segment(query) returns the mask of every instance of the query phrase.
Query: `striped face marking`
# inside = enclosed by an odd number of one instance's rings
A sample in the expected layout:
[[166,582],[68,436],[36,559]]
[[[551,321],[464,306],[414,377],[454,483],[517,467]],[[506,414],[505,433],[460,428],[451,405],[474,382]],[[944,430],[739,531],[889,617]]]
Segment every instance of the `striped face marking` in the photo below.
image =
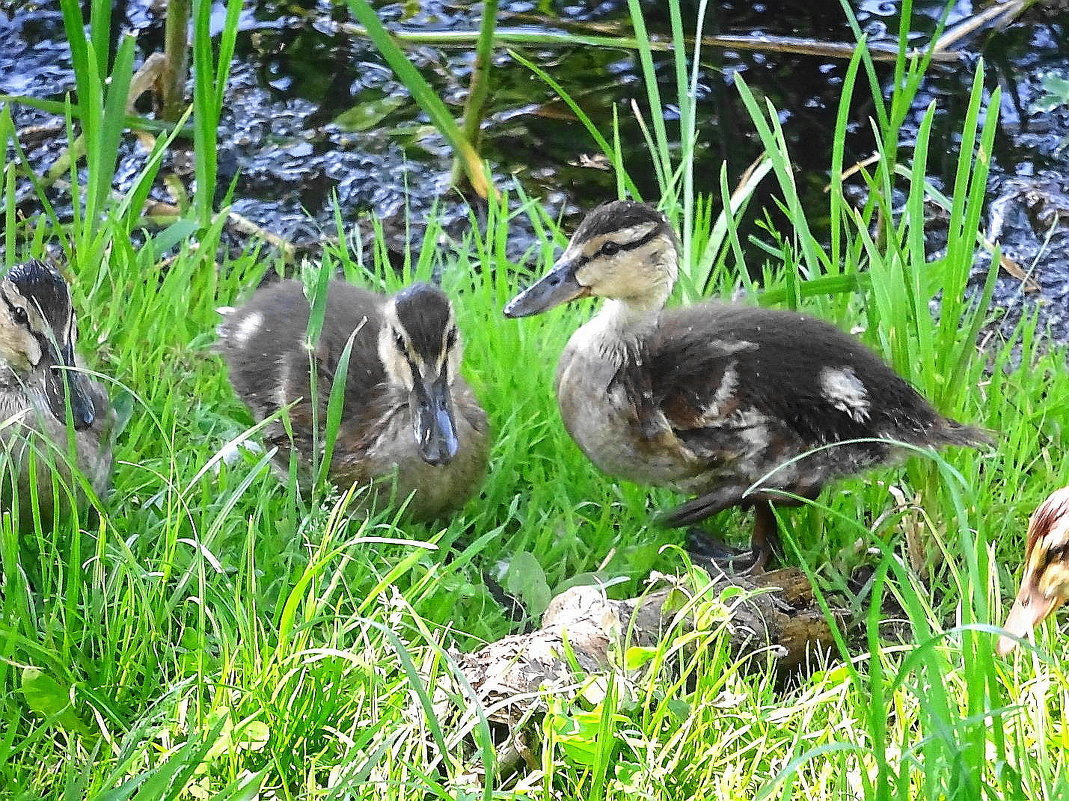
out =
[[[1024,637],[1069,598],[1069,500],[1069,486],[1051,494],[1036,510],[1029,522],[1029,531],[1025,554],[1025,567],[1019,592],[1003,626],[1005,630],[1016,637]],[[1013,650],[1017,643],[1013,638],[1003,636],[999,638],[995,651],[1004,655]]]
[[39,261],[31,261],[14,267],[0,282],[0,326],[4,329],[0,354],[12,366],[24,369],[37,366],[47,352],[57,348],[66,363],[68,354],[72,357],[76,336],[76,322],[68,284],[54,268]]
[[460,447],[452,405],[451,389],[458,375],[461,352],[459,336],[452,308],[443,292],[426,284],[415,284],[398,293],[385,306],[383,323],[379,336],[379,355],[391,384],[408,391],[407,408],[411,417],[414,442],[422,458],[434,467],[446,465],[454,458]]
[[76,320],[69,286],[56,269],[40,261],[30,261],[14,266],[0,283],[0,358],[16,373],[39,372],[35,379],[42,386],[49,409],[58,420],[67,420],[69,411],[76,429],[81,430],[91,426],[97,414],[85,376],[76,370],[74,351],[76,336]]
[[428,384],[444,379],[451,385],[458,374],[462,351],[460,336],[451,304],[441,291],[426,284],[417,284],[404,290],[388,302],[384,310],[384,320],[379,337],[379,356],[392,383],[411,391],[417,378]]

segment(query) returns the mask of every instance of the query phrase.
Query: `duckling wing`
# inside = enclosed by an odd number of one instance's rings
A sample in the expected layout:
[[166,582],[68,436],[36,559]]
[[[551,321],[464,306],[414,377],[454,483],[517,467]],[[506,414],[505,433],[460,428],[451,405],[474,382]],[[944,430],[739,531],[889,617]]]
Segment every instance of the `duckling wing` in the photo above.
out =
[[[824,321],[791,312],[707,303],[666,311],[654,339],[650,343],[650,374],[655,398],[677,436],[700,455],[722,459],[745,450],[755,461],[766,462],[789,458],[824,444],[862,438],[900,439],[909,442],[925,442],[948,423],[910,385],[858,341]],[[855,445],[856,457],[880,459],[888,448],[881,443]],[[767,451],[758,458],[757,444]]]

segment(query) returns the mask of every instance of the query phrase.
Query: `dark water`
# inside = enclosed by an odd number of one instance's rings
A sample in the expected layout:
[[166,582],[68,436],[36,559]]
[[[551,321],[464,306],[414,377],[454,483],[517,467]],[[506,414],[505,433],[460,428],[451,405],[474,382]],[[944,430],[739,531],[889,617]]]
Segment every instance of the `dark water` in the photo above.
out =
[[[312,246],[335,233],[331,203],[335,196],[346,226],[368,225],[366,211],[375,213],[402,249],[406,230],[406,201],[412,221],[441,200],[458,230],[467,224],[466,205],[447,191],[451,154],[368,41],[345,33],[348,11],[330,2],[246,3],[220,138],[220,188],[225,189],[236,176],[233,209],[289,241]],[[996,301],[1013,312],[1037,297],[1057,339],[1069,340],[1069,161],[1069,108],[1036,112],[1042,75],[1052,70],[1069,77],[1069,14],[1035,12],[999,34],[983,33],[960,44],[971,60],[931,71],[906,126],[907,137],[929,101],[937,108],[930,171],[937,183],[952,173],[957,157],[956,140],[976,58],[986,59],[989,91],[999,84],[1003,90],[1000,129],[989,191],[1005,251],[1032,276],[1040,292],[1023,292],[1019,278],[1001,277]],[[803,190],[819,210],[845,63],[815,57],[706,49],[696,98],[700,123],[699,190],[718,193],[719,164],[726,159],[730,183],[761,150],[732,83],[737,73],[779,109]],[[482,145],[500,187],[517,184],[567,219],[616,193],[613,174],[587,165],[597,150],[582,127],[538,78],[499,49]],[[522,52],[555,76],[607,136],[616,110],[621,122],[626,162],[646,199],[656,197],[656,183],[630,103],[644,98],[638,57],[630,51],[575,46],[522,48]],[[60,12],[53,7],[18,4],[0,14],[0,92],[60,99],[74,85]],[[847,42],[853,38],[838,2],[774,0],[762,3],[710,2],[704,33],[793,35]],[[499,26],[560,31],[575,23],[599,23],[624,36],[631,31],[624,2],[502,2]],[[424,2],[379,5],[383,20],[395,29],[414,30],[477,30],[481,3]],[[408,54],[459,118],[473,61],[470,49],[418,46]],[[142,56],[162,47],[162,19],[141,1],[115,4],[114,28],[137,31]],[[869,1],[855,4],[858,24],[873,42],[894,42],[898,28],[898,3]],[[873,151],[867,122],[873,105],[861,89],[854,104],[847,160],[863,159]],[[918,1],[910,27],[918,44],[923,43],[945,6]],[[43,165],[58,153],[58,138],[27,139],[32,163]],[[132,140],[126,143],[118,180],[131,182],[144,156]],[[18,127],[54,123],[56,118],[16,105]],[[647,26],[666,34],[670,24],[659,3],[647,3]],[[656,62],[665,99],[671,98],[672,64],[666,55]],[[972,12],[971,4],[961,1],[949,9],[950,25]],[[767,196],[750,206],[754,220],[775,204]],[[513,248],[518,257],[530,239],[517,229]],[[663,110],[671,133],[677,122],[675,107]],[[213,24],[222,25],[222,6],[217,6]],[[933,248],[938,247],[938,223],[933,223]]]

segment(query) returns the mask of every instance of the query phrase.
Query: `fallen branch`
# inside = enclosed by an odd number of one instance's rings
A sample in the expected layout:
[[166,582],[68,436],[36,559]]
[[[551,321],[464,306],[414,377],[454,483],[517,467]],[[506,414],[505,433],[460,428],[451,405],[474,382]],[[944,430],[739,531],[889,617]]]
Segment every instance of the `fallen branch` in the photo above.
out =
[[833,641],[827,620],[815,606],[812,590],[804,575],[796,569],[786,569],[756,577],[722,575],[705,583],[686,578],[659,577],[660,588],[634,599],[609,600],[600,588],[589,586],[573,587],[552,600],[537,631],[508,636],[470,654],[455,654],[459,675],[436,680],[435,713],[439,720],[454,719],[452,748],[462,746],[484,715],[498,733],[497,775],[510,775],[523,760],[532,765],[534,757],[526,733],[532,722],[546,712],[548,695],[577,691],[588,677],[614,673],[625,680],[635,675],[624,667],[621,656],[630,648],[670,647],[682,636],[705,630],[711,637],[688,641],[725,645],[746,671],[765,670],[771,660],[777,672],[787,672],[805,664],[812,652],[830,649]]

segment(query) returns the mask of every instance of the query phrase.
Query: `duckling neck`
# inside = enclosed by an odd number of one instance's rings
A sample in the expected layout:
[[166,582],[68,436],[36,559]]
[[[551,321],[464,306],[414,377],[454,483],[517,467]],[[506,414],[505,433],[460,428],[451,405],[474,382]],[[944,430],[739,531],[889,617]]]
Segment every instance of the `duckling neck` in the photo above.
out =
[[598,351],[600,356],[619,366],[632,359],[639,350],[642,342],[656,330],[665,298],[659,296],[651,298],[630,299],[607,299],[598,313],[585,327],[586,343]]

